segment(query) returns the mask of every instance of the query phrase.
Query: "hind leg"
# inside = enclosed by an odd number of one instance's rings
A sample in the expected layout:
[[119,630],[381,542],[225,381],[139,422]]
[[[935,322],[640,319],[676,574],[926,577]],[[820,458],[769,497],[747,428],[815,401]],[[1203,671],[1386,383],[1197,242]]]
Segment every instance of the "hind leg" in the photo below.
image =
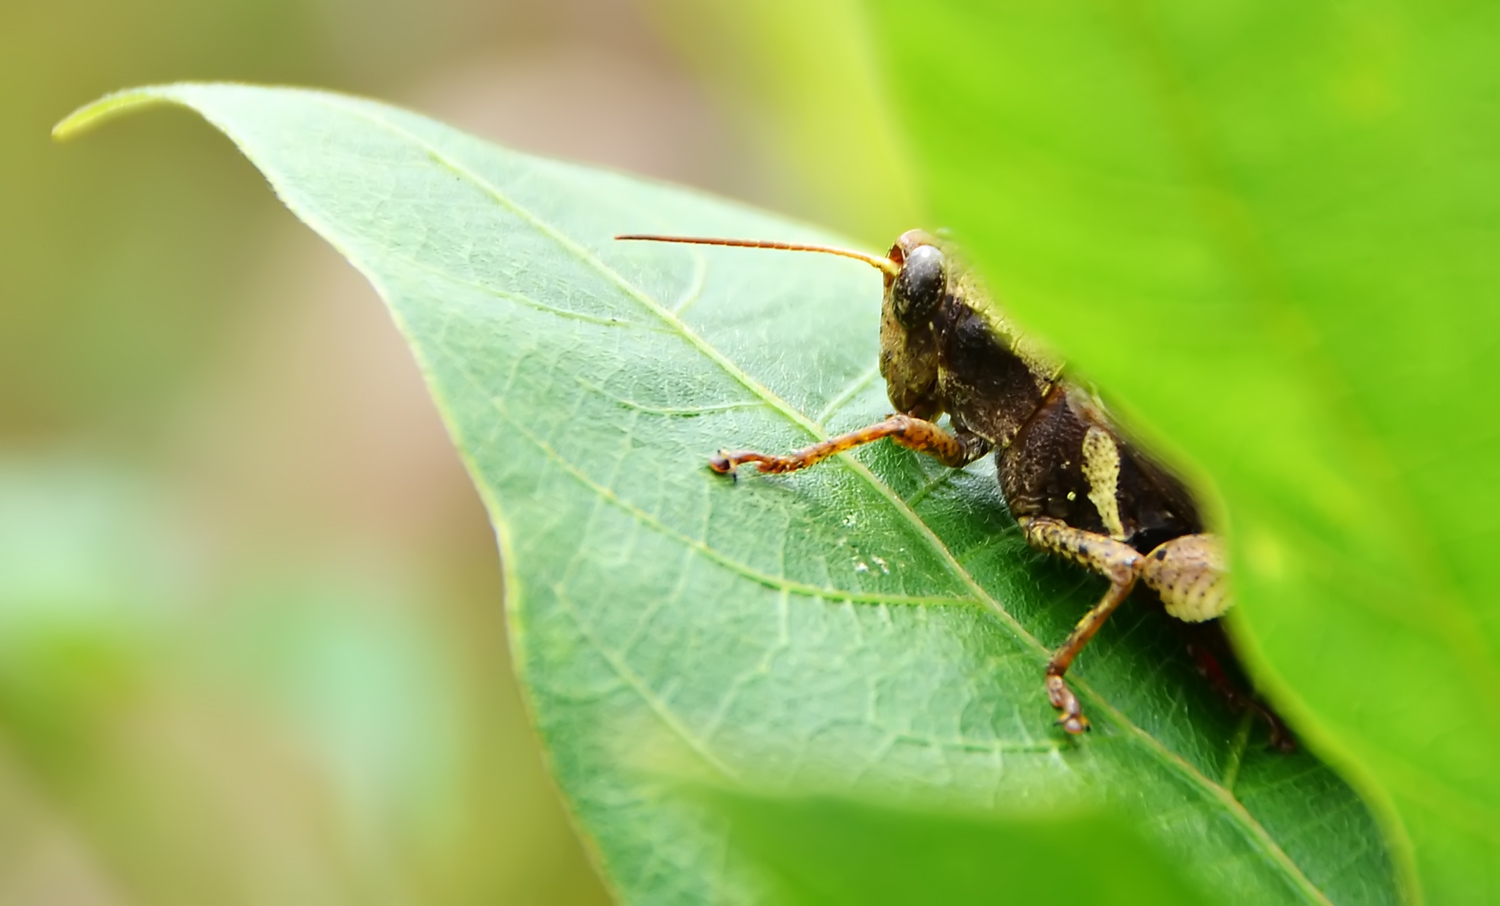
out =
[[1046,668],[1045,683],[1050,702],[1059,711],[1058,724],[1070,734],[1080,734],[1089,730],[1089,724],[1075,695],[1064,680],[1064,675],[1074,659],[1118,606],[1127,598],[1140,575],[1144,557],[1128,545],[1107,536],[1075,528],[1055,519],[1031,517],[1020,520],[1027,541],[1036,548],[1068,558],[1109,579],[1110,587],[1098,603],[1088,611],[1052,656]]
[[1186,622],[1201,622],[1221,616],[1232,606],[1233,600],[1229,588],[1226,559],[1220,539],[1213,534],[1196,534],[1178,537],[1162,543],[1147,554],[1140,575],[1141,580],[1159,594],[1168,614]]

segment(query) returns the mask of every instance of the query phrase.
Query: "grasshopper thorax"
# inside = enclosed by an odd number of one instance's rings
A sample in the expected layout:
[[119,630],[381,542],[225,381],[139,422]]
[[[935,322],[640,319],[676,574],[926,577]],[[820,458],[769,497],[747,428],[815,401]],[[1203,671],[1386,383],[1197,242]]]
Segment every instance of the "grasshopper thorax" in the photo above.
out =
[[905,232],[892,247],[888,257],[898,268],[887,280],[881,327],[881,369],[893,405],[901,412],[928,419],[946,412],[958,427],[969,431],[1002,448],[1043,400],[1061,373],[1061,365],[1014,326],[963,259],[960,251],[941,239],[921,230]]

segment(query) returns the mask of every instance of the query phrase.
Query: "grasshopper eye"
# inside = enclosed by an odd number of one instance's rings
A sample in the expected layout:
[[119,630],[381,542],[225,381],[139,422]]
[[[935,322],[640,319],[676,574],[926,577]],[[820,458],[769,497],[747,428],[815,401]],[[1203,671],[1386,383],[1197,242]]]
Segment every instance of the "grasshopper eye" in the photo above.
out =
[[905,327],[915,327],[929,322],[935,314],[946,292],[945,260],[942,251],[931,245],[920,245],[906,253],[904,261],[892,288],[892,299],[896,316]]

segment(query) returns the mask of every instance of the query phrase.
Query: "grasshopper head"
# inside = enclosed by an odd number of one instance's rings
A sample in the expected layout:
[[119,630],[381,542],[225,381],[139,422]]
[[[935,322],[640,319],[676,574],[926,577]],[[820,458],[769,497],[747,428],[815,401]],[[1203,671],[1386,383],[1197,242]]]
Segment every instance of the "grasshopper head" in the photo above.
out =
[[923,418],[936,417],[943,409],[937,393],[938,347],[932,323],[949,293],[949,260],[932,235],[913,229],[901,235],[891,248],[887,259],[896,266],[894,275],[887,270],[881,324],[880,371],[886,382],[889,398],[898,411]]

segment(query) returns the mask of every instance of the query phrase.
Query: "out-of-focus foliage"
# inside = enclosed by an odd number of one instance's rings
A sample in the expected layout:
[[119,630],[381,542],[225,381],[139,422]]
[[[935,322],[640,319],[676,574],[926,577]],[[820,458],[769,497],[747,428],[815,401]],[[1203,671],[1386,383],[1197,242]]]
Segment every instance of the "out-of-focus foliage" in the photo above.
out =
[[[1037,567],[999,502],[987,468],[956,474],[906,451],[872,450],[790,479],[728,482],[704,469],[705,455],[726,437],[778,449],[879,417],[888,405],[872,369],[878,279],[833,259],[800,255],[769,271],[753,255],[612,242],[622,224],[659,233],[820,237],[792,224],[694,195],[507,152],[410,113],[337,95],[236,86],[184,85],[122,93],[81,112],[59,128],[67,134],[140,103],[170,101],[195,108],[237,143],[294,212],[342,251],[379,288],[411,343],[497,526],[520,666],[561,782],[597,843],[613,881],[632,901],[737,901],[758,888],[753,863],[718,817],[684,805],[663,778],[683,758],[722,781],[804,787],[946,807],[983,803],[1002,816],[1053,808],[1116,808],[1151,842],[1100,855],[1106,863],[1146,844],[1223,902],[1392,901],[1392,875],[1375,826],[1354,793],[1309,757],[1277,755],[1192,677],[1166,616],[1145,608],[1111,624],[1080,663],[1079,688],[1095,714],[1096,733],[1082,745],[1056,729],[1039,680],[1047,654],[1098,589]],[[955,817],[949,828],[971,845],[986,832]],[[1107,840],[1107,830],[1080,818],[1083,839]],[[910,877],[940,870],[912,854]],[[1158,876],[1167,890],[1188,883]]]
[[1482,5],[1159,2],[1134,4],[1048,3],[924,4],[917,41],[908,4],[878,2],[893,95],[901,100],[936,211],[963,234],[1018,316],[1060,345],[1214,476],[1226,502],[1244,625],[1261,650],[1261,672],[1310,738],[1395,806],[1430,903],[1500,900],[1500,771],[1500,596],[1493,582],[1496,516],[1500,511],[1500,372],[1495,367],[1500,301],[1500,72],[1491,49],[1500,41],[1500,8]]
[[789,906],[868,906],[872,904],[940,903],[944,904],[1043,903],[1059,899],[1061,889],[1069,902],[1107,906],[1185,906],[1226,901],[1223,896],[1212,897],[1182,881],[1180,867],[1170,863],[1162,853],[1141,842],[1133,826],[1113,815],[1056,813],[1013,818],[916,811],[821,797],[792,799],[714,791],[706,800],[734,823],[736,844],[767,867],[776,900]]
[[1500,72],[1490,51],[1500,38],[1500,11],[1485,5],[1152,2],[1138,5],[989,3],[924,6],[924,41],[910,40],[909,6],[878,2],[893,94],[901,101],[937,211],[964,234],[1019,316],[1052,338],[1214,475],[1226,498],[1244,625],[1259,645],[1262,673],[1313,740],[1397,809],[1430,902],[1496,901],[1500,811],[1500,598],[1493,581],[1500,461],[1495,442],[1500,386],[1493,356],[1500,331],[1500,168]]
[[284,576],[210,577],[194,570],[194,538],[163,506],[163,494],[127,475],[79,462],[0,461],[0,724],[5,727],[6,781],[25,806],[6,811],[5,895],[19,902],[44,900],[69,886],[33,858],[76,860],[72,881],[154,902],[401,901],[440,895],[464,860],[468,756],[482,744],[465,720],[464,669],[442,653],[451,643],[411,616],[409,582],[374,568],[320,564]]
[[[308,10],[289,0],[233,0],[211,4],[158,0],[127,4],[67,0],[57,3],[7,3],[0,7],[0,165],[8,175],[0,187],[0,431],[9,442],[53,436],[85,425],[106,426],[139,442],[183,394],[180,377],[221,347],[209,327],[226,321],[238,296],[231,289],[253,271],[243,251],[272,208],[258,201],[250,184],[228,178],[243,171],[196,134],[168,126],[183,152],[175,163],[157,153],[158,138],[126,130],[110,145],[61,151],[46,138],[51,123],[81,100],[126,80],[177,77],[193,72],[293,81],[328,78],[330,69],[316,61],[316,42],[299,20]],[[120,181],[108,172],[110,164],[127,166],[135,178]],[[239,211],[236,217],[215,216],[227,206]]]
[[856,0],[825,0],[816,4],[795,0],[759,0],[754,4],[704,3],[697,0],[642,0],[642,5],[684,58],[690,61],[736,121],[737,130],[768,157],[781,161],[779,184],[764,186],[763,203],[811,218],[876,247],[888,246],[893,237],[917,224],[921,211],[888,98],[882,93],[876,56],[866,33],[864,9]]

